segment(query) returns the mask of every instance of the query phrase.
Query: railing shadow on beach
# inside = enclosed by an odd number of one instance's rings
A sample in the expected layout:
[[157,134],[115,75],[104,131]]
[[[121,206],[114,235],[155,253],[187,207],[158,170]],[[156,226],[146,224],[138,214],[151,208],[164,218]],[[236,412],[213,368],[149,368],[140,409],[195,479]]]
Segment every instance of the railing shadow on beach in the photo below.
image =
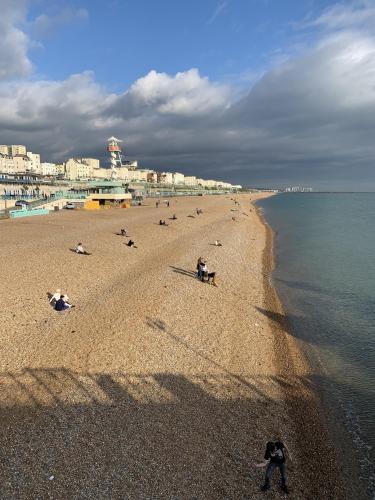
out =
[[[2,463],[0,478],[3,498],[39,498],[44,497],[67,498],[256,498],[264,472],[251,469],[251,461],[261,458],[265,439],[283,435],[282,423],[289,417],[280,415],[280,423],[266,431],[270,413],[283,409],[283,403],[273,396],[280,385],[292,383],[279,377],[235,375],[216,371],[187,375],[168,373],[127,373],[120,371],[109,373],[80,373],[64,368],[37,369],[27,368],[15,373],[7,372],[0,374],[1,392],[0,398],[1,438],[0,459]],[[311,385],[308,379],[293,381],[298,387]],[[295,476],[292,466],[289,471],[292,483]],[[158,324],[155,328],[163,330],[164,324]],[[304,399],[300,389],[298,399]]]

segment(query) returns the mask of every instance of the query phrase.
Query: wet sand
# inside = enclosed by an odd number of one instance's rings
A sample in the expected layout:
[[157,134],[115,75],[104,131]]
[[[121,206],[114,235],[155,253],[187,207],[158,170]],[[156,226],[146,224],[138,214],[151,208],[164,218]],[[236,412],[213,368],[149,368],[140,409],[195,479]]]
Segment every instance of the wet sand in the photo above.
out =
[[[279,438],[288,444],[294,459],[287,467],[292,498],[343,498],[334,452],[324,428],[307,367],[289,330],[269,277],[272,267],[272,236],[252,206],[249,194],[236,197],[242,203],[239,212],[228,196],[171,199],[171,208],[155,208],[154,200],[147,200],[147,206],[97,212],[65,211],[47,216],[0,222],[0,265],[2,280],[2,306],[0,374],[1,459],[0,478],[2,498],[265,498],[259,491],[265,473],[251,465],[263,459],[265,441]],[[47,294],[60,287],[77,307],[67,313],[57,313],[49,306]],[[218,288],[200,282],[193,276],[198,256],[207,257],[209,270],[218,272]],[[138,249],[126,247],[124,238],[114,234],[126,226]],[[79,256],[69,250],[80,240],[93,255]],[[282,498],[275,479],[271,498]],[[170,226],[158,226],[158,219],[165,218]],[[195,207],[203,208],[203,215],[196,216]],[[219,238],[223,247],[212,245]],[[176,212],[177,221],[168,220]]]

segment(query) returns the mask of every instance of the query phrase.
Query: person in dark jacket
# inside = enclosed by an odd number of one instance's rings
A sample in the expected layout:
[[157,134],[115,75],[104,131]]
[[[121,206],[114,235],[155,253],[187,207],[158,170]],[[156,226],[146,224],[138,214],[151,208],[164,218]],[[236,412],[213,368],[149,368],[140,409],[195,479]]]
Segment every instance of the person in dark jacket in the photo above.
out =
[[274,442],[267,442],[266,447],[265,455],[264,457],[265,461],[259,464],[253,464],[257,467],[266,467],[265,482],[260,491],[266,491],[270,489],[271,485],[271,480],[274,472],[276,468],[279,468],[281,477],[281,488],[284,492],[284,493],[288,494],[289,492],[286,482],[286,467],[285,465],[287,456],[291,459],[290,454],[285,444],[280,441]]
[[54,306],[54,309],[57,311],[62,311],[70,309],[72,306],[67,301],[66,303],[65,296],[63,295],[61,295],[59,299],[56,302]]

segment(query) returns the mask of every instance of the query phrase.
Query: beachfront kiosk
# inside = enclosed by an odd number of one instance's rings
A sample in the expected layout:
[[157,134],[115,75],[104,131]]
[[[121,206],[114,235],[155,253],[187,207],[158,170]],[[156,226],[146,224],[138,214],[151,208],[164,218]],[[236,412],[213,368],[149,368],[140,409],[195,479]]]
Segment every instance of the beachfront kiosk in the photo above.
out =
[[98,181],[90,181],[77,184],[67,192],[58,192],[59,198],[65,198],[72,201],[77,207],[81,207],[87,209],[94,209],[114,207],[126,208],[130,207],[133,198],[132,193],[128,191],[128,185],[122,181],[108,180],[102,180]]
[[127,191],[127,185],[120,181],[91,181],[87,194],[87,199],[98,203],[100,207],[111,206],[120,206],[125,208],[131,204],[132,198],[132,194]]

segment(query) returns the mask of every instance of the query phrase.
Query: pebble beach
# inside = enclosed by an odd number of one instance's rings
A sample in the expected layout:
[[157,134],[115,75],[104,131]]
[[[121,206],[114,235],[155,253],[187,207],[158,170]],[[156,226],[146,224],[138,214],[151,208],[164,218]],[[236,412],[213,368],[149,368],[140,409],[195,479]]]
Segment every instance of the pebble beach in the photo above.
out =
[[[143,206],[99,211],[65,210],[45,216],[0,221],[1,316],[0,395],[0,498],[54,498],[251,499],[266,498],[259,490],[265,473],[252,465],[263,460],[266,441],[279,439],[287,444],[294,459],[286,465],[292,499],[347,499],[340,475],[340,467],[311,380],[311,370],[291,332],[271,280],[273,264],[272,234],[252,202],[270,193],[237,195],[238,205],[228,196],[169,198],[170,206],[155,207],[155,200],[147,199]],[[75,306],[70,312],[56,313],[49,304],[48,295],[60,288]],[[198,281],[194,275],[198,257],[206,257],[209,270],[217,273],[217,287]],[[137,248],[126,247],[126,239],[116,234],[125,226]],[[80,256],[71,251],[80,240],[92,255]],[[275,474],[270,498],[284,498]],[[158,226],[159,219],[165,219],[169,226]],[[197,206],[204,212],[196,216]]]

